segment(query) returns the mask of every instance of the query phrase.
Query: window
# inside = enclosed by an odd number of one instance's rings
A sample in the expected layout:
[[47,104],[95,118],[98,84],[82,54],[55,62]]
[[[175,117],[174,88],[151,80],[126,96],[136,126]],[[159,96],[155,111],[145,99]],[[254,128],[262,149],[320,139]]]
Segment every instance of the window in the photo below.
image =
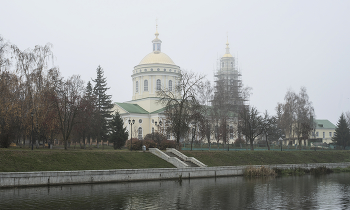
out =
[[166,69],[163,70],[166,71]]
[[144,69],[145,73],[147,70],[148,69]]
[[157,70],[158,71],[160,71],[159,67]]
[[156,90],[161,90],[161,80],[159,79],[157,79],[156,84]]
[[222,67],[224,67],[224,62],[222,62]]
[[142,129],[143,128],[139,127],[138,132],[138,139],[141,140],[142,140]]
[[172,72],[171,68],[169,71]]
[[151,71],[153,71],[153,68],[151,68]]
[[332,132],[329,132],[329,136],[332,137]]
[[231,67],[233,67],[233,62],[231,62]]
[[169,91],[172,91],[172,80],[169,80]]
[[325,138],[325,132],[323,132],[323,138]]
[[173,71],[176,73],[176,70]]
[[320,136],[319,135],[319,132],[316,132],[316,137]]
[[142,123],[142,119],[139,119],[139,123]]
[[152,119],[152,123],[154,123],[154,119]]
[[136,92],[138,92],[138,81],[136,81]]
[[144,80],[144,91],[148,91],[148,80]]

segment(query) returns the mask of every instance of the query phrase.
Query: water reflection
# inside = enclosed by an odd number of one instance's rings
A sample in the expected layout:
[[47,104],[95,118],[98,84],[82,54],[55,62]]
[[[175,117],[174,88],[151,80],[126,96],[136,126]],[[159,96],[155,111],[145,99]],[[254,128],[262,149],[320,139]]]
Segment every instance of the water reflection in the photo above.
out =
[[258,178],[250,179],[242,177],[211,178],[201,179],[183,180],[181,184],[177,181],[162,181],[144,182],[85,185],[72,185],[44,187],[0,189],[0,209],[348,209],[350,200],[349,196],[350,190],[350,174],[345,173],[320,176],[299,176],[276,178]]

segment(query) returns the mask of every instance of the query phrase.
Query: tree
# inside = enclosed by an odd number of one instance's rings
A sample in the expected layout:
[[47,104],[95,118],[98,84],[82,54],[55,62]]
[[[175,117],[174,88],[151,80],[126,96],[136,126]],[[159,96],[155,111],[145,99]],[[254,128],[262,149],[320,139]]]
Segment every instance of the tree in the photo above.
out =
[[103,70],[99,65],[96,71],[97,73],[97,78],[92,81],[96,83],[94,87],[93,91],[96,96],[96,104],[98,112],[98,116],[96,116],[95,120],[98,124],[98,129],[97,140],[106,140],[108,135],[109,129],[108,127],[109,123],[109,119],[111,119],[111,110],[113,106],[111,99],[112,95],[107,95],[107,90],[110,88],[107,88],[107,82],[105,77],[104,76],[104,72]]
[[128,133],[125,126],[124,128],[123,125],[123,120],[120,116],[119,112],[116,112],[113,116],[111,121],[110,122],[111,133],[110,133],[109,137],[109,141],[114,143],[113,144],[114,149],[119,149],[125,145],[126,141],[128,138]]
[[315,115],[314,113],[314,109],[311,102],[310,103],[309,98],[305,87],[301,87],[300,91],[296,98],[296,108],[294,128],[293,129],[297,136],[300,150],[301,148],[301,144],[303,139],[304,141],[304,145],[307,143],[305,142],[309,137],[314,127],[313,116]]
[[346,121],[344,114],[342,113],[337,124],[337,128],[335,129],[335,133],[333,138],[332,139],[335,144],[342,147],[344,149],[348,146],[350,145],[350,131],[348,123]]
[[262,134],[263,132],[263,128],[262,130],[263,124],[263,119],[259,114],[259,113],[255,107],[243,107],[239,113],[238,126],[239,133],[245,136],[246,138],[250,143],[251,150],[254,150],[253,144],[256,137]]
[[64,80],[61,78],[56,78],[58,86],[55,92],[52,96],[53,104],[55,107],[58,116],[59,128],[61,132],[64,144],[64,148],[67,149],[69,137],[73,128],[77,123],[77,118],[79,111],[80,104],[83,93],[83,82],[79,76],[74,75],[66,80]]
[[265,111],[262,123],[262,132],[265,136],[266,143],[269,151],[270,149],[269,140],[268,138],[272,136],[276,136],[277,131],[277,127],[276,118],[277,117],[271,116],[270,117],[267,111]]
[[288,90],[285,96],[285,103],[283,104],[279,103],[276,108],[278,129],[280,129],[288,136],[289,140],[293,140],[297,139],[300,147],[299,148],[301,149],[302,140],[304,140],[304,144],[306,144],[306,139],[308,139],[311,133],[315,126],[313,119],[315,115],[313,107],[308,95],[305,87],[301,87],[299,93],[297,94],[291,90]]
[[188,72],[182,71],[180,76],[175,86],[175,91],[170,91],[166,88],[162,88],[161,90],[157,91],[157,94],[160,98],[158,102],[165,105],[165,114],[168,121],[170,122],[168,128],[168,132],[172,133],[176,137],[177,147],[181,146],[180,145],[180,138],[185,136],[189,129],[189,125],[192,121],[194,113],[194,111],[199,109],[200,105],[196,96],[199,90],[203,85],[202,81],[205,76],[196,74],[192,72]]

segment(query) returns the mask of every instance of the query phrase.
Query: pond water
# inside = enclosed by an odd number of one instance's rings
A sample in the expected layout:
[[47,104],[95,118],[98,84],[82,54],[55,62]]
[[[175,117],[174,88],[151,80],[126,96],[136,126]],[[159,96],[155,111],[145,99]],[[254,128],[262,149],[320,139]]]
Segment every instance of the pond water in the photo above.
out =
[[253,178],[235,177],[211,178],[184,180],[180,182],[176,180],[121,183],[70,185],[43,187],[9,188],[0,190],[0,209],[350,209],[350,172],[318,176],[309,175],[269,178]]

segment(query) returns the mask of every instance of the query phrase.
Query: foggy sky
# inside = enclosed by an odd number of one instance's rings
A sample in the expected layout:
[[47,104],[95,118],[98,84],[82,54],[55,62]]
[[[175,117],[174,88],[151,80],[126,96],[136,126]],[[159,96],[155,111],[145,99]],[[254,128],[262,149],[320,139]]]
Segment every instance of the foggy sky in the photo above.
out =
[[131,76],[133,68],[152,50],[151,42],[154,38],[156,17],[158,20],[159,37],[162,41],[162,51],[171,57],[174,62],[182,68],[207,75],[207,79],[213,81],[213,75],[218,60],[225,52],[226,37],[228,32],[231,54],[237,57],[244,84],[253,88],[249,103],[263,113],[266,109],[271,114],[275,114],[275,108],[278,102],[283,102],[288,88],[298,92],[301,86],[305,86],[315,109],[316,119],[327,119],[336,124],[341,113],[350,110],[350,1],[245,1],[94,1],[14,1],[0,0],[0,34],[8,41],[16,45],[21,49],[32,48],[36,45],[44,45],[49,42],[53,44],[53,51],[56,63],[65,78],[74,74],[80,74],[85,82],[96,77],[96,69],[99,64],[104,69],[110,89],[108,93],[112,95],[114,103],[132,100],[132,85]]

